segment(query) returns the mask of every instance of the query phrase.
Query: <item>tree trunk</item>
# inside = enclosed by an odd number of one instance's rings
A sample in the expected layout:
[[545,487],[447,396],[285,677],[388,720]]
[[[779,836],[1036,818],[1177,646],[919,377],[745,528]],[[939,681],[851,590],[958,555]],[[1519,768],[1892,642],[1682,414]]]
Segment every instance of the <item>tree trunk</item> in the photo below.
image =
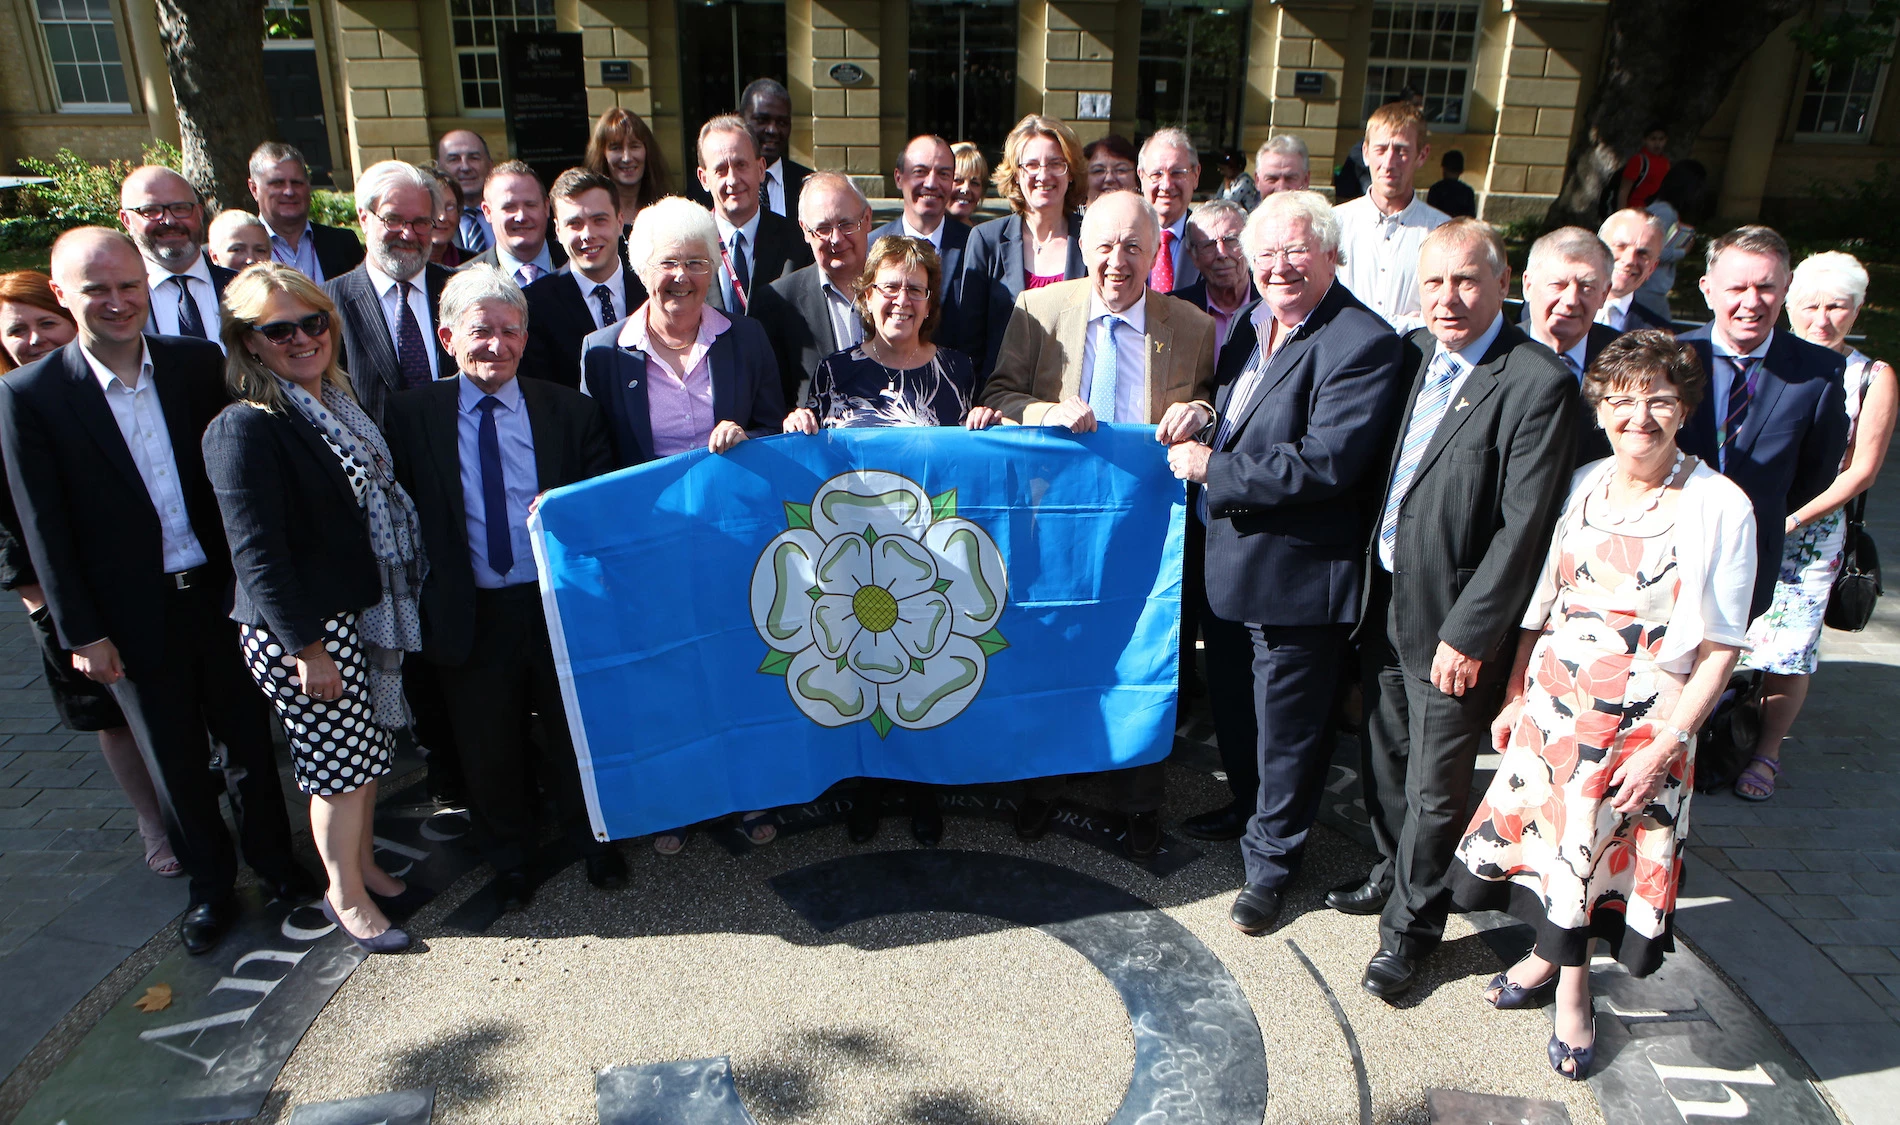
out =
[[1598,225],[1597,205],[1605,187],[1640,145],[1649,126],[1661,123],[1670,133],[1667,156],[1679,160],[1690,155],[1701,129],[1729,92],[1741,67],[1779,25],[1809,8],[1807,0],[1611,0],[1604,68],[1569,156],[1564,184],[1545,219],[1550,228],[1573,223],[1593,229]]
[[275,124],[264,79],[263,25],[258,0],[157,0],[157,18],[176,104],[183,157],[183,173],[215,207],[254,206],[245,188],[248,157],[256,145],[275,136]]

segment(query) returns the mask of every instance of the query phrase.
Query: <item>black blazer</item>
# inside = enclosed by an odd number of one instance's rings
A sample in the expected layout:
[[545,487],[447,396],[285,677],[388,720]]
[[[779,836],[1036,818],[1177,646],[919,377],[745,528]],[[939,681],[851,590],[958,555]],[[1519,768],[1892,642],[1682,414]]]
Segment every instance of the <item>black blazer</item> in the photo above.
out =
[[[446,379],[391,397],[385,430],[400,481],[416,505],[430,569],[421,593],[424,658],[438,665],[458,665],[467,659],[474,639],[476,590],[463,499],[457,413],[459,407],[460,379]],[[578,392],[541,379],[519,380],[534,442],[539,491],[545,491],[599,475],[613,468],[610,444],[599,407]]]
[[[1598,423],[1596,413],[1583,405],[1577,415],[1575,463],[1578,467],[1611,456],[1613,451],[1606,433]],[[1605,346],[1622,334],[1608,325],[1591,324],[1585,347],[1585,371],[1593,365]]]
[[1257,361],[1258,341],[1251,319],[1237,321],[1216,373],[1222,385],[1215,399],[1225,437],[1209,456],[1205,493],[1209,520],[1205,556],[1206,593],[1213,612],[1229,621],[1285,626],[1357,623],[1361,606],[1364,544],[1383,496],[1380,469],[1391,446],[1400,404],[1417,359],[1384,320],[1335,282],[1294,337],[1280,347],[1246,404],[1233,401],[1243,373]]
[[790,409],[800,405],[795,399],[801,383],[814,378],[821,360],[846,346],[837,336],[822,288],[824,277],[821,267],[815,264],[788,274],[755,293],[749,315],[765,327],[778,363],[783,403]]
[[[788,273],[814,263],[814,257],[796,221],[778,215],[768,209],[761,209],[751,264],[751,290],[768,285]],[[716,284],[712,292],[719,291]]]
[[364,261],[366,252],[363,243],[354,232],[348,229],[317,224],[312,221],[308,233],[315,251],[320,269],[326,280],[337,278],[354,269]]
[[1740,486],[1754,505],[1757,529],[1758,563],[1751,616],[1767,610],[1780,569],[1786,517],[1830,486],[1839,473],[1847,442],[1843,356],[1780,329],[1775,330],[1757,388],[1740,431],[1731,443],[1725,469],[1716,456],[1716,412],[1727,404],[1717,404],[1709,324],[1678,337],[1693,347],[1709,375],[1703,401],[1678,434],[1678,447],[1699,457]]
[[[961,330],[964,342],[945,341],[970,355],[976,364],[979,389],[993,368],[1016,301],[1025,287],[1023,215],[1014,214],[973,227],[963,255]],[[1079,213],[1068,218],[1068,253],[1064,279],[1073,280],[1088,274],[1080,243],[1081,218]]]
[[1639,302],[1632,301],[1625,323],[1625,332],[1639,329],[1652,328],[1675,332],[1675,326],[1671,319],[1661,316]]
[[[338,307],[343,333],[343,350],[340,364],[349,376],[359,402],[379,426],[383,424],[384,405],[389,396],[402,389],[398,351],[376,291],[364,265],[324,282],[325,292]],[[436,349],[438,379],[453,375],[457,369],[454,359],[441,347],[436,332],[440,295],[452,273],[445,268],[431,263],[425,266],[423,278],[430,312],[429,322],[420,325],[426,345]]]
[[[99,384],[75,341],[0,379],[0,445],[26,545],[62,646],[70,649],[111,638],[131,676],[150,675],[165,657],[167,589],[159,518]],[[200,443],[206,427],[229,402],[223,378],[224,354],[211,342],[175,337],[146,336],[157,390],[191,527],[204,552],[207,582],[228,582],[231,562],[217,501],[207,477]]]
[[[780,433],[786,413],[777,368],[765,329],[755,319],[734,317],[730,328],[716,338],[709,352],[715,421],[734,420],[754,438]],[[615,468],[641,464],[656,458],[647,393],[647,354],[620,347],[618,340],[626,319],[591,334],[584,340],[581,374],[584,391],[603,407],[612,441]]]
[[[594,285],[565,265],[556,273],[545,276],[526,288],[529,335],[519,370],[520,374],[553,381],[577,389],[580,382],[580,361],[583,339],[596,330],[590,293]],[[625,318],[646,301],[647,294],[636,273],[621,265],[626,307],[615,309],[616,319]]]
[[[1415,674],[1424,677],[1441,640],[1467,657],[1487,661],[1511,658],[1520,618],[1539,575],[1571,479],[1579,397],[1576,382],[1550,352],[1508,322],[1458,391],[1422,457],[1398,516],[1391,591],[1401,660]],[[1428,330],[1419,328],[1408,337],[1417,366],[1395,430],[1377,501],[1382,512],[1409,418],[1437,343]],[[1378,518],[1374,520],[1367,545],[1369,566],[1377,566]]]
[[324,637],[325,619],[373,605],[382,597],[381,573],[370,544],[366,518],[340,462],[312,424],[292,407],[278,414],[235,402],[213,420],[202,438],[205,466],[221,511],[236,578],[230,615],[238,623],[264,627],[290,653]]
[[[931,342],[968,352],[963,312],[964,296],[964,263],[972,233],[972,228],[946,215],[944,219],[942,248],[939,253],[941,269],[940,317]],[[902,216],[870,232],[868,245],[883,237],[903,235]]]

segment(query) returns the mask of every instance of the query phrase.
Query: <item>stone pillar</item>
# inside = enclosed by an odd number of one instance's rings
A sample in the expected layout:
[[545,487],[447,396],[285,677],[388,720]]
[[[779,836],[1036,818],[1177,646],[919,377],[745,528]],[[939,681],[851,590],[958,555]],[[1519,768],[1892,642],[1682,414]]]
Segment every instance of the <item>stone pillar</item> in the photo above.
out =
[[153,5],[134,1],[123,5],[133,63],[136,70],[141,103],[154,139],[163,140],[175,146],[182,143],[165,55],[156,20],[156,10]]
[[424,160],[433,159],[423,65],[420,55],[421,29],[416,0],[338,0],[336,6],[347,95],[346,107],[351,165],[359,172],[383,159]]
[[[1480,216],[1495,224],[1542,216],[1554,200],[1562,183],[1582,95],[1582,75],[1595,73],[1602,47],[1602,10],[1554,4],[1548,7],[1519,5],[1502,15],[1501,38],[1494,41],[1490,28],[1485,28],[1473,101],[1494,89],[1496,125],[1479,199]],[[1502,47],[1495,55],[1489,49],[1495,41]]]
[[[609,108],[620,107],[650,119],[654,100],[651,69],[652,39],[647,0],[579,0],[574,21],[582,35],[589,110],[595,119]],[[628,60],[633,64],[630,83],[611,87],[600,84],[602,60]]]
[[1740,102],[1728,151],[1716,213],[1721,216],[1746,222],[1758,219],[1775,148],[1786,123],[1794,90],[1799,53],[1788,32],[1796,20],[1777,28],[1747,62],[1735,86],[1740,92]]
[[[811,101],[810,151],[813,167],[855,175],[882,175],[880,87],[885,73],[880,51],[883,5],[877,0],[809,0],[788,6],[788,42],[804,39],[808,26],[809,68],[790,74],[795,91],[801,82],[809,85]],[[847,86],[831,76],[831,69],[846,62],[864,72],[863,82]],[[804,53],[787,52],[802,62]],[[892,80],[904,81],[901,73]]]
[[[1113,122],[1106,120],[1078,121],[1078,93],[1114,93],[1117,89],[1114,45],[1121,5],[1117,0],[1050,0],[1037,4],[1033,24],[1030,15],[1031,3],[1023,2],[1019,25],[1019,106],[1025,114],[1033,112],[1056,116],[1070,123],[1084,144],[1109,133]],[[1133,99],[1116,98],[1110,108],[1114,122],[1133,119]]]
[[[1337,142],[1352,17],[1356,5],[1350,0],[1304,0],[1282,4],[1255,3],[1253,7],[1242,119],[1244,148],[1250,153],[1274,134],[1291,133],[1307,143],[1313,188],[1323,189],[1330,185],[1332,168],[1337,162]],[[1323,77],[1319,94],[1296,94],[1298,72],[1319,72]]]

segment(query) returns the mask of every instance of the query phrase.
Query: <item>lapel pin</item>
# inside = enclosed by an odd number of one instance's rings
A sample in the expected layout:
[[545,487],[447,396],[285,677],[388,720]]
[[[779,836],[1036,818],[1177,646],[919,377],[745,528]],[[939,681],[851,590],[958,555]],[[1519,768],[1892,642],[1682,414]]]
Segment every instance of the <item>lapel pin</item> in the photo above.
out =
[[1454,412],[1460,411],[1470,406],[1468,399],[1461,397],[1454,408]]
[[628,384],[628,388],[632,389],[638,386],[638,379],[631,379]]

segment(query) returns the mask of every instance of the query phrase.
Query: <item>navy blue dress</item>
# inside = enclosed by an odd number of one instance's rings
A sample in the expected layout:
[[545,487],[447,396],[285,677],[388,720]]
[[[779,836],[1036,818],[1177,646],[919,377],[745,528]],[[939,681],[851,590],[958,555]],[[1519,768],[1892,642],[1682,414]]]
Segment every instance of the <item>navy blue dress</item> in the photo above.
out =
[[929,363],[909,370],[894,370],[872,359],[861,345],[836,352],[822,360],[813,378],[806,405],[815,413],[821,426],[834,428],[895,426],[899,425],[960,426],[973,403],[975,376],[972,361],[961,351],[940,346]]

